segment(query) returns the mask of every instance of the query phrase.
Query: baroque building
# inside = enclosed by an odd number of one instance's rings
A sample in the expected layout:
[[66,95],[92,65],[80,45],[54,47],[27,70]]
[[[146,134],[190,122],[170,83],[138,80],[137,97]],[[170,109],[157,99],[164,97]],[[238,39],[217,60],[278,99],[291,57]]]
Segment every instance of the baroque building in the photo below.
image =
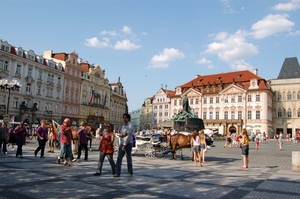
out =
[[124,123],[123,119],[123,115],[124,113],[128,113],[127,98],[126,93],[120,80],[120,76],[118,79],[118,82],[114,83],[110,83],[111,90],[110,105],[110,122],[114,125],[114,129],[117,131],[121,128]]
[[70,118],[72,125],[77,126],[79,123],[78,117],[79,113],[80,97],[81,86],[82,82],[81,75],[81,70],[80,65],[77,60],[78,60],[78,54],[74,52],[68,53],[70,54],[64,53],[53,53],[52,50],[44,51],[44,58],[51,59],[56,62],[60,62],[62,65],[65,73],[64,74],[63,87],[62,106],[61,111],[62,109],[61,122],[66,118]]
[[290,58],[286,58],[284,61],[277,79],[271,79],[270,82],[271,87],[275,94],[273,101],[273,124],[274,134],[279,134],[281,131],[285,135],[289,133],[291,137],[295,135],[296,132],[300,132],[300,72],[300,68],[298,60],[295,56]]
[[153,104],[154,96],[152,97],[148,97],[144,102],[141,109],[141,128],[145,130],[150,130],[152,126],[152,122],[153,108]]
[[48,59],[41,55],[36,55],[33,50],[25,50],[20,47],[16,47],[4,41],[0,40],[0,79],[6,78],[9,80],[16,79],[22,84],[18,92],[13,90],[9,92],[6,90],[1,91],[0,98],[0,118],[2,118],[8,102],[9,106],[8,108],[10,117],[14,118],[15,121],[23,120],[29,124],[39,123],[43,119],[53,120],[60,122],[61,118],[63,85],[64,77],[64,70],[62,63],[54,61],[53,59]]
[[101,70],[100,65],[91,65],[85,62],[80,63],[82,74],[82,80],[83,78],[82,86],[82,90],[80,96],[81,100],[79,117],[81,121],[86,121],[90,125],[96,128],[101,128],[105,126],[103,124],[110,121],[110,99],[111,91],[108,79],[105,76],[105,70]]

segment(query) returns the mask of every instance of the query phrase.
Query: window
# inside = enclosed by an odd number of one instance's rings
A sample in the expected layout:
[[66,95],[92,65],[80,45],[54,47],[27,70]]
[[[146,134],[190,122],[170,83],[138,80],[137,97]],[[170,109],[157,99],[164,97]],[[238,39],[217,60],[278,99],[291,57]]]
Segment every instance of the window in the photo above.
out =
[[277,101],[281,101],[282,99],[282,97],[280,93],[278,91],[277,96]]
[[247,111],[247,119],[252,119],[252,111]]
[[219,118],[219,112],[216,112],[216,120],[220,119]]
[[287,100],[292,100],[292,96],[290,92],[288,92],[287,95]]
[[9,52],[9,46],[3,45],[1,45],[1,50],[8,52]]
[[0,70],[3,69],[1,70],[6,70],[7,72],[8,68],[8,61],[6,61],[0,60]]
[[168,105],[165,105],[165,109],[168,109]]
[[203,112],[203,119],[206,119],[207,117],[207,112]]
[[177,100],[174,100],[174,106],[178,105],[177,104]]
[[190,99],[190,104],[193,105],[193,99]]
[[216,97],[216,103],[219,103],[219,97]]
[[213,112],[209,112],[209,119],[213,119]]
[[247,98],[248,102],[251,102],[252,100],[252,96],[250,95],[249,94]]
[[38,71],[38,79],[41,80],[42,80],[43,72],[42,71]]
[[225,103],[228,103],[228,97],[226,95],[225,99]]
[[231,111],[231,119],[235,119],[235,112],[233,111]]
[[211,105],[212,103],[213,105],[213,98],[212,97],[209,99]]
[[242,119],[242,111],[238,111],[238,119]]
[[257,94],[256,97],[256,101],[260,101],[260,94]]
[[15,97],[13,99],[13,108],[18,108],[18,99],[19,98]]
[[260,119],[260,111],[257,110],[256,113],[256,119]]
[[41,86],[38,86],[37,89],[37,95],[41,95]]
[[232,96],[231,99],[231,103],[234,103],[235,101],[235,96]]
[[182,100],[180,99],[179,101],[179,105],[182,105]]
[[287,113],[287,117],[291,118],[292,116],[292,114],[291,109],[288,109]]
[[21,65],[18,64],[16,68],[16,74],[21,74]]
[[207,98],[204,98],[203,101],[204,104],[207,104]]
[[242,102],[242,96],[240,94],[238,97],[238,102]]
[[297,100],[300,100],[300,92],[298,92],[297,95]]
[[298,117],[300,117],[300,109],[298,109]]
[[164,115],[166,117],[168,117],[168,112],[165,112]]
[[28,68],[28,72],[27,75],[28,77],[32,77],[32,68]]
[[155,104],[154,109],[157,109],[157,106]]
[[277,115],[278,117],[282,117],[282,112],[281,108],[279,109],[278,110]]
[[225,111],[224,114],[224,119],[228,119],[228,111]]
[[[199,99],[197,98],[196,97],[195,104],[199,104]],[[300,97],[300,94],[299,95]]]

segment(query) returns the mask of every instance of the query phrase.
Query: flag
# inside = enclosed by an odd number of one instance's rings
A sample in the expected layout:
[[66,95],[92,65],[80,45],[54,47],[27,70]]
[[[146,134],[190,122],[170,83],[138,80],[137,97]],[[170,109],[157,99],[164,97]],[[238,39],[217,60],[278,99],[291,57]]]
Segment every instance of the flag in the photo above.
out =
[[94,96],[95,92],[91,87],[90,94],[89,103],[92,103],[94,99]]
[[57,140],[58,136],[59,127],[60,125],[53,120],[52,119],[52,124],[51,125],[53,136],[53,140]]

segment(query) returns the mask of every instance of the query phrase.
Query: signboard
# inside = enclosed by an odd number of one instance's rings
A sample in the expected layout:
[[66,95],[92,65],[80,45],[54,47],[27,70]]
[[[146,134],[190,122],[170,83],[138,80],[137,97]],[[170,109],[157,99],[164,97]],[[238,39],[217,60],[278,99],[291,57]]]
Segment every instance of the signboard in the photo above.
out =
[[6,116],[4,116],[3,121],[4,122],[9,123],[10,122],[10,118]]

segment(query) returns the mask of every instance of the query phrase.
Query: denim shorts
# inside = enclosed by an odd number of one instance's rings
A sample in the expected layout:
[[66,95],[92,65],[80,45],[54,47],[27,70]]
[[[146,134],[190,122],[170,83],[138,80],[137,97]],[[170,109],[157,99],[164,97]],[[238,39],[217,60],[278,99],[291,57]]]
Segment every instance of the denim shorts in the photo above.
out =
[[244,145],[246,146],[242,146],[242,155],[248,156],[249,154],[249,145]]
[[193,147],[193,152],[200,152],[201,150],[200,149],[200,145],[196,145],[194,146]]
[[61,158],[64,157],[67,159],[67,158],[71,158],[71,144],[67,145],[63,144],[61,144],[60,149],[60,156]]

